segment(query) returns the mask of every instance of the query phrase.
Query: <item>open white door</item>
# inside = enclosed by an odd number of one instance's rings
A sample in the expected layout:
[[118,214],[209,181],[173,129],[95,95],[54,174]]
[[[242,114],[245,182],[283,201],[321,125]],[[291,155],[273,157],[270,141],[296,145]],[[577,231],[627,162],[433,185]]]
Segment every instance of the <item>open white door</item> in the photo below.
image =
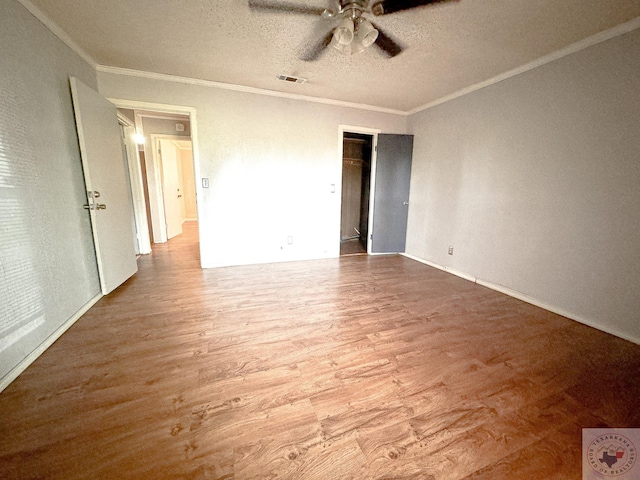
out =
[[131,219],[131,194],[127,183],[116,107],[96,92],[72,76],[70,81],[88,201],[85,207],[89,209],[102,291],[106,296],[134,274],[137,268]]
[[160,139],[160,145],[162,172],[162,176],[163,194],[167,232],[167,239],[170,239],[182,233],[182,226],[184,219],[184,208],[180,177],[181,168],[179,163],[178,152],[174,144],[170,140]]

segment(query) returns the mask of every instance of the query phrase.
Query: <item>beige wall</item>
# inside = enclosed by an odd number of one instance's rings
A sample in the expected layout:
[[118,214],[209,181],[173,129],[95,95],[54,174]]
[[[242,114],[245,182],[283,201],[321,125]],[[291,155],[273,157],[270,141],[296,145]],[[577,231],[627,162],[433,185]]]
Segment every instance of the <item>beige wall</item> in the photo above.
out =
[[100,288],[88,212],[83,209],[86,197],[68,77],[73,76],[96,89],[96,76],[93,69],[66,46],[15,0],[1,0],[0,5],[0,383],[0,389],[26,365],[22,362],[54,337],[57,331],[100,294]]
[[[605,330],[640,342],[640,141],[638,128],[640,116],[640,29],[417,114],[409,118],[409,130],[415,137],[407,243],[407,253],[511,292]],[[454,245],[454,256],[447,255],[448,245]]]

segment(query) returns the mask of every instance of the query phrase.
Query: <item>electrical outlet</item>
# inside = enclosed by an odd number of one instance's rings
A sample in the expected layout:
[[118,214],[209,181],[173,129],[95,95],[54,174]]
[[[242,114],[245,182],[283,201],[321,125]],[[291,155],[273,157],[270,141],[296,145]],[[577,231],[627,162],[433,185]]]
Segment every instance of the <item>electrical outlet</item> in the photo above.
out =
[[448,253],[449,255],[453,255],[454,248],[453,245],[449,245],[448,249]]
[[293,236],[289,235],[288,237],[287,235],[287,243],[288,245],[292,245],[293,243]]

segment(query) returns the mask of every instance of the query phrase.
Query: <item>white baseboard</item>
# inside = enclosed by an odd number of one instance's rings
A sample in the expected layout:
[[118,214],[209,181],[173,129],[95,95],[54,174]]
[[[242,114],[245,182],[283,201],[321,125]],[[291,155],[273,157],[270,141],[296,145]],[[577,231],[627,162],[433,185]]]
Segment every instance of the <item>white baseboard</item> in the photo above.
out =
[[462,278],[469,281],[476,283],[477,279],[470,275],[460,271],[428,261],[419,257],[414,256],[410,254],[405,253],[401,253],[401,255],[432,267],[446,272]]
[[102,294],[98,294],[88,302],[77,312],[57,329],[33,351],[4,376],[0,380],[0,393],[8,386],[22,373],[45,351],[59,338],[83,315],[104,296]]
[[553,305],[550,305],[527,295],[504,286],[483,280],[473,276],[420,258],[412,255],[403,253],[402,255],[408,258],[449,273],[512,297],[543,309],[604,332],[634,343],[640,345],[640,338],[597,323],[574,313]]

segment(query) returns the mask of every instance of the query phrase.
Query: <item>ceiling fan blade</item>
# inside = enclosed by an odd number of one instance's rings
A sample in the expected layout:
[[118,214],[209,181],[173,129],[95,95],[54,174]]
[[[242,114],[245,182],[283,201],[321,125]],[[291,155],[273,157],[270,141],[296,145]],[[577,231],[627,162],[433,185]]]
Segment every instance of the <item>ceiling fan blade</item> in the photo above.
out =
[[379,48],[390,58],[392,58],[402,53],[403,49],[399,44],[385,33],[376,25],[372,24],[378,32],[378,36],[374,44]]
[[333,31],[331,31],[321,39],[321,40],[311,47],[305,52],[301,58],[304,61],[312,62],[318,59],[329,45],[333,38]]
[[318,7],[314,7],[288,2],[284,2],[269,0],[249,0],[248,4],[250,9],[253,10],[266,12],[289,13],[321,16],[324,13],[325,9]]
[[447,2],[460,1],[458,0],[381,0],[372,2],[371,11],[376,16],[384,15],[406,10],[438,3],[443,3]]

